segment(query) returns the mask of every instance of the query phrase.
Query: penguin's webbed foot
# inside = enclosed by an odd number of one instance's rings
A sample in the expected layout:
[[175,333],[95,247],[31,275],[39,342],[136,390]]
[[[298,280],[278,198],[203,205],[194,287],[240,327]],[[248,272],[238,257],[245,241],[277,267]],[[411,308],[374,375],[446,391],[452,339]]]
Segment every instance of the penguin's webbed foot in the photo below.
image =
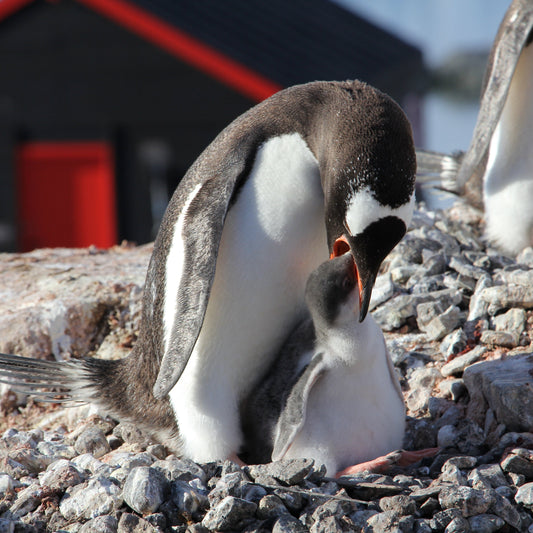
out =
[[367,471],[375,473],[382,473],[395,466],[399,466],[403,467],[412,465],[427,457],[432,457],[438,453],[439,448],[429,448],[415,451],[398,450],[372,460],[350,466],[338,472],[335,476],[336,478],[344,476],[358,474]]

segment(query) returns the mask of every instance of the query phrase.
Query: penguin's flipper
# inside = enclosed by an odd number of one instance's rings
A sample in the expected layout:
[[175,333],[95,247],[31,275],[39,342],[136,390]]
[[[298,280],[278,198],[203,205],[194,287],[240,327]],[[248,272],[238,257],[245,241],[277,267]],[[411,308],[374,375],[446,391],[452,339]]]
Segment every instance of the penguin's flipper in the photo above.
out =
[[305,422],[307,406],[310,392],[312,388],[317,381],[327,370],[324,360],[324,355],[320,353],[313,357],[300,376],[291,391],[288,397],[284,408],[274,431],[274,444],[272,454],[272,460],[274,461],[282,459]]
[[[147,275],[147,286],[156,291],[162,290],[165,295],[163,323],[152,326],[156,335],[160,335],[159,330],[164,331],[162,359],[153,392],[157,400],[165,397],[178,380],[186,366],[201,330],[215,273],[216,260],[227,213],[241,183],[253,162],[259,141],[253,136],[242,138],[230,133],[221,135],[211,144],[190,169],[171,199],[160,230],[153,258]],[[157,271],[164,264],[165,272]],[[216,153],[227,154],[219,157]]]
[[476,170],[486,154],[493,134],[504,106],[518,60],[523,49],[531,40],[533,28],[533,3],[528,0],[513,0],[502,21],[492,47],[484,77],[484,83],[479,113],[470,146],[462,162],[457,178],[458,190],[462,191],[466,183]]

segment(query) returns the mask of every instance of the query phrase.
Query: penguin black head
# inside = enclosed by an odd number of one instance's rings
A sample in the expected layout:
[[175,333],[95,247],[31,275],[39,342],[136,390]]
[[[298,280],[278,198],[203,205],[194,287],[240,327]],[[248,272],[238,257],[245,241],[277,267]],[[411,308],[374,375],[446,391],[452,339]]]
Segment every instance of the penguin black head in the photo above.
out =
[[306,284],[305,297],[308,308],[312,316],[315,326],[326,328],[332,326],[339,316],[344,306],[354,300],[351,306],[350,315],[356,315],[359,311],[358,297],[356,299],[358,284],[357,273],[352,255],[346,252],[345,254],[323,263],[314,271],[310,275]]
[[405,234],[413,212],[416,159],[410,124],[400,107],[389,97],[368,85],[357,82],[346,82],[343,93],[339,97],[345,99],[344,108],[350,107],[353,111],[331,121],[329,125],[333,130],[328,136],[330,146],[323,149],[319,158],[325,198],[326,224],[330,257],[336,257],[350,251],[355,262],[357,274],[360,303],[359,321],[363,321],[368,311],[372,289],[380,266],[383,260]]

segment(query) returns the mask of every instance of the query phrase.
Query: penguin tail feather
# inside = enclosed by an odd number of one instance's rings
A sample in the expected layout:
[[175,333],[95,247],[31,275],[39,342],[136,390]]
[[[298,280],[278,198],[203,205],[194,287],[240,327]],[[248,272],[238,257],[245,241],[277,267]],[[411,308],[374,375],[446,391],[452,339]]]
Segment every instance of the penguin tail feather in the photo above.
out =
[[58,362],[40,360],[14,355],[0,354],[0,382],[8,385],[16,392],[29,395],[36,401],[44,402],[63,403],[67,406],[74,406],[97,401],[99,389],[95,371],[98,360],[83,359]]
[[417,167],[416,181],[424,188],[432,188],[456,195],[461,194],[457,180],[458,173],[462,160],[464,156],[464,152],[459,151],[447,154],[421,149],[416,149]]

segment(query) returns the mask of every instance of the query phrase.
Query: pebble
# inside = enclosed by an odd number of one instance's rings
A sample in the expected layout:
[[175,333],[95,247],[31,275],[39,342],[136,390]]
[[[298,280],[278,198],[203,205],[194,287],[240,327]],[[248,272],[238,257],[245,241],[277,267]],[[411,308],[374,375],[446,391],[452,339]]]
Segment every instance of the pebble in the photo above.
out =
[[168,491],[168,482],[164,476],[155,469],[145,466],[140,466],[132,469],[125,481],[122,495],[125,502],[134,510],[140,514],[150,514],[155,512],[163,502]]
[[71,487],[67,488],[59,504],[59,509],[64,518],[70,520],[89,519],[118,510],[121,505],[123,500],[120,487],[116,485],[111,481],[104,477],[97,476],[84,483]]
[[516,493],[515,498],[514,498],[517,503],[521,504],[525,507],[529,509],[533,509],[533,482],[531,483],[527,483],[521,486]]
[[202,521],[202,525],[209,529],[219,531],[226,531],[240,529],[245,525],[252,520],[257,509],[257,504],[238,498],[228,496],[208,511]]
[[511,356],[503,360],[487,361],[471,366],[465,370],[463,377],[472,401],[483,414],[489,406],[493,411],[497,421],[505,424],[508,429],[515,431],[529,431],[533,426],[533,354]]
[[487,350],[484,346],[478,346],[464,354],[456,357],[441,367],[440,373],[445,377],[462,374],[466,367],[471,365],[480,359]]
[[92,416],[71,433],[59,427],[52,431],[8,429],[0,440],[0,532],[45,530],[78,532],[161,532],[205,533],[212,531],[336,532],[340,531],[440,533],[510,531],[533,532],[533,433],[533,356],[525,345],[533,321],[533,252],[524,253],[518,268],[513,259],[486,249],[470,208],[456,206],[447,212],[417,211],[406,239],[390,254],[378,279],[372,303],[373,314],[386,332],[386,342],[400,378],[409,410],[405,447],[415,449],[439,445],[442,450],[433,458],[409,467],[394,467],[390,475],[367,474],[334,479],[325,476],[319,465],[304,459],[241,467],[230,461],[202,464],[170,455],[162,444],[156,444],[133,424]]
[[111,448],[102,429],[96,426],[91,426],[87,428],[79,435],[74,444],[74,448],[78,454],[90,453],[92,455],[96,458],[100,457],[111,451]]

